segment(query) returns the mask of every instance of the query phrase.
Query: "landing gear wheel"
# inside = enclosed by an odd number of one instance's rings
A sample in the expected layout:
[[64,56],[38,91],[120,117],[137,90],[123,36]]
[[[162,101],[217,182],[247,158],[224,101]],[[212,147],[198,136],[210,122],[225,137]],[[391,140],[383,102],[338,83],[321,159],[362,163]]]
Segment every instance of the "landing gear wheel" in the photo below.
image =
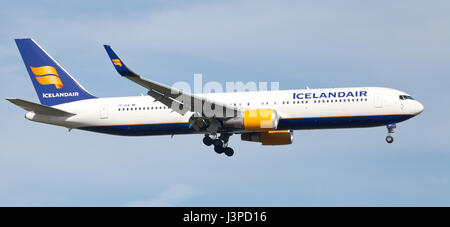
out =
[[214,150],[216,153],[221,154],[224,152],[224,148],[220,146],[214,146]]
[[226,156],[227,155],[229,157],[233,156],[234,152],[234,150],[232,148],[228,147],[227,147],[223,149]]
[[221,133],[218,137],[216,133],[208,134],[210,133],[206,133],[204,134],[203,143],[207,146],[215,145],[214,146],[214,151],[219,154],[223,153],[229,157],[234,155],[234,151],[233,149],[228,147],[229,137],[233,134],[231,133]]
[[211,137],[207,136],[206,135],[203,139],[203,143],[207,146],[211,146],[213,143],[213,139]]
[[394,140],[392,136],[387,136],[386,139],[387,144],[388,143],[392,143]]
[[223,146],[223,142],[219,139],[214,139],[216,140],[212,140],[212,144],[216,147],[218,147],[222,148]]

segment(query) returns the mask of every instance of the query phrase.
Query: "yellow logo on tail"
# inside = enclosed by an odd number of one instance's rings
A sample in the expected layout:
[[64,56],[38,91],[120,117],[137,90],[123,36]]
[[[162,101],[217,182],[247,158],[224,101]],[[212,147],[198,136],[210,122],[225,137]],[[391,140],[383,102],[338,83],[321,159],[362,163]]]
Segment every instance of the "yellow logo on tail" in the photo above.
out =
[[56,88],[59,89],[63,88],[63,84],[59,77],[57,72],[55,68],[51,66],[43,66],[41,67],[30,67],[32,71],[36,76],[37,81],[42,85],[47,85],[51,84],[55,85]]
[[121,67],[122,67],[122,63],[121,63],[120,59],[112,59],[113,64],[118,66]]

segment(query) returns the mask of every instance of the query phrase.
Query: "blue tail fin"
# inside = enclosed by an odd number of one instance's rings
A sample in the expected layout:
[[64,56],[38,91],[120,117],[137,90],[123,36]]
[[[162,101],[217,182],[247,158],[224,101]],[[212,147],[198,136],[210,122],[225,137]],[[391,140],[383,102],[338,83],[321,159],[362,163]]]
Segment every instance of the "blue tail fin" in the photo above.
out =
[[93,98],[97,98],[87,91],[63,68],[50,56],[32,39],[15,39],[15,41],[21,54],[23,60],[39,98],[41,104],[51,106],[69,102]]

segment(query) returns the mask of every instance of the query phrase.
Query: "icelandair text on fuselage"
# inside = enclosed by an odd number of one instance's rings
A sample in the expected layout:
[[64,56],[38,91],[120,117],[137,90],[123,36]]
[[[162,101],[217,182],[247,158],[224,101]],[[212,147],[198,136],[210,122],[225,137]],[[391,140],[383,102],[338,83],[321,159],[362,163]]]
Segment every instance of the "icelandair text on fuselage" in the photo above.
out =
[[335,98],[354,97],[366,97],[367,95],[367,91],[350,91],[346,92],[332,92],[312,93],[293,93],[293,99],[310,99],[329,98]]
[[43,98],[53,98],[66,97],[70,97],[79,96],[79,93],[77,92],[66,92],[62,93],[44,93],[42,94]]

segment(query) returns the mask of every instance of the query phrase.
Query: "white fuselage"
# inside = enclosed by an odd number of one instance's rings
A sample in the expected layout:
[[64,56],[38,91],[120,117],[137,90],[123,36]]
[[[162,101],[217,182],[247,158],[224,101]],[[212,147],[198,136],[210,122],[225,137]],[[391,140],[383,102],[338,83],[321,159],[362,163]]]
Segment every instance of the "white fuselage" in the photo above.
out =
[[[350,88],[314,89],[291,90],[248,92],[219,93],[199,94],[210,100],[214,100],[229,106],[244,110],[249,109],[275,109],[281,117],[278,129],[283,130],[288,129],[295,130],[304,129],[329,128],[374,127],[404,121],[418,114],[423,110],[423,106],[417,101],[411,99],[405,100],[400,99],[399,95],[407,95],[406,93],[393,89],[377,87],[356,87]],[[183,115],[176,112],[149,96],[139,96],[136,97],[96,98],[72,102],[54,106],[54,107],[77,115],[68,118],[48,117],[29,112],[26,116],[30,120],[72,128],[118,135],[166,135],[175,134],[206,133],[202,131],[197,131],[190,129],[188,121],[194,112],[189,112]]]

